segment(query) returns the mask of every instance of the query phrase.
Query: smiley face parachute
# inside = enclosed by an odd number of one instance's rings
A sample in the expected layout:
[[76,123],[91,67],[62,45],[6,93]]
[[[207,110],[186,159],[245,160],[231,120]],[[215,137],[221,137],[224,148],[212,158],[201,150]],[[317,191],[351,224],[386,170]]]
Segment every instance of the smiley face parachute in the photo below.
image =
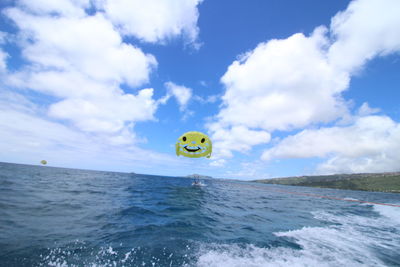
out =
[[46,160],[42,160],[39,162],[43,165],[46,165],[47,163],[47,161]]
[[180,155],[191,158],[198,158],[203,157],[210,158],[212,151],[212,143],[208,136],[200,132],[192,131],[184,133],[182,136],[180,136],[175,146],[176,148],[176,155],[178,156]]

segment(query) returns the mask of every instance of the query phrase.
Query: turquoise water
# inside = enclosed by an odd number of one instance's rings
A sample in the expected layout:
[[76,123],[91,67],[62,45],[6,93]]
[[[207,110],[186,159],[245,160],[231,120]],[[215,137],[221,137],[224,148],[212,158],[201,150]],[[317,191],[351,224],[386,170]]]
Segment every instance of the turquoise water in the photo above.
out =
[[126,174],[0,163],[0,266],[400,266],[400,208],[309,197],[273,191],[278,188],[292,191],[377,202],[400,204],[400,194],[379,193],[257,184],[253,183],[212,180],[204,180],[205,187],[191,186],[193,180],[185,178]]

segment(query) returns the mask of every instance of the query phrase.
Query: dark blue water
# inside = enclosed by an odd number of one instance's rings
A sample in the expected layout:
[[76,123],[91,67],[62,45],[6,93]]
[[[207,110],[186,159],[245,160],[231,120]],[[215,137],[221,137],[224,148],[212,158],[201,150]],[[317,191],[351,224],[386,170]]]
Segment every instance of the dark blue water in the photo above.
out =
[[0,266],[400,266],[400,208],[309,197],[278,192],[273,189],[282,188],[292,191],[396,204],[400,204],[400,194],[395,194],[266,185],[253,183],[206,180],[204,187],[193,187],[191,179],[68,169],[0,163]]

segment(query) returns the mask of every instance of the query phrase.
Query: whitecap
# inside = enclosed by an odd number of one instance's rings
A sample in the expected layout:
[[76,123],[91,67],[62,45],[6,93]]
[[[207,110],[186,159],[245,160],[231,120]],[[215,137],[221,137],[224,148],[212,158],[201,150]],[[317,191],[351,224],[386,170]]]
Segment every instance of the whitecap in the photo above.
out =
[[385,218],[388,219],[397,224],[400,224],[400,207],[385,206],[379,205],[373,205],[373,207],[374,211],[375,211]]
[[397,227],[400,214],[395,213],[394,207],[379,206],[373,209],[388,217],[375,217],[370,214],[366,216],[350,214],[336,214],[332,212],[322,211],[312,212],[315,219],[331,224],[323,227],[305,227],[290,231],[274,232],[276,236],[287,240],[297,245],[300,249],[293,247],[276,247],[266,248],[253,245],[242,246],[227,244],[204,244],[200,250],[196,266],[203,267],[208,266],[212,267],[227,266],[237,267],[242,266],[260,267],[285,266],[297,267],[314,266],[330,267],[337,266],[386,266],[382,259],[382,253],[389,255],[398,255],[398,248],[400,244],[400,232]]

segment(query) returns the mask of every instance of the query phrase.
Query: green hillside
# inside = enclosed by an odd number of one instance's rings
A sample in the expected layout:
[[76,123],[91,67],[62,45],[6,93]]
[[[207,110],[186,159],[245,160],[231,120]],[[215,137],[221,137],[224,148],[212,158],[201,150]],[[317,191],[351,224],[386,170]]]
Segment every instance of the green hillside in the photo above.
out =
[[281,178],[258,180],[252,181],[263,183],[302,186],[343,189],[371,191],[388,192],[400,193],[400,172],[393,173],[378,173],[356,174],[325,175],[321,176],[305,176]]

